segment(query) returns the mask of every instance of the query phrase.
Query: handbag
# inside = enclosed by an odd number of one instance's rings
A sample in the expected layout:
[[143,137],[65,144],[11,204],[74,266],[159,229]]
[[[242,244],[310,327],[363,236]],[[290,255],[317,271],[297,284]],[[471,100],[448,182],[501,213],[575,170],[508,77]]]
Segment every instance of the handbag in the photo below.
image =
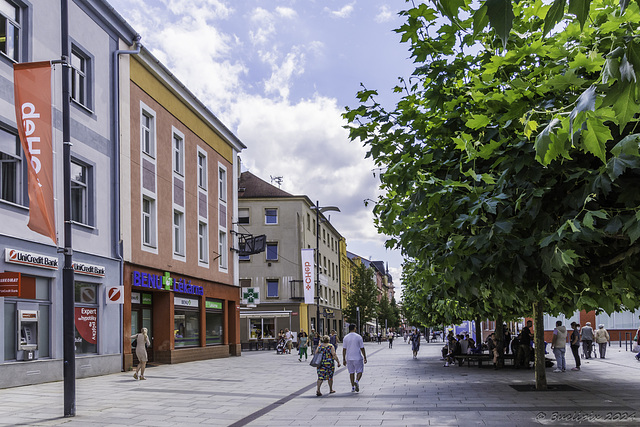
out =
[[309,366],[318,367],[321,365],[322,359],[323,356],[321,352],[318,352],[313,355]]
[[640,353],[640,344],[634,344],[632,348],[632,352],[638,353],[639,351]]

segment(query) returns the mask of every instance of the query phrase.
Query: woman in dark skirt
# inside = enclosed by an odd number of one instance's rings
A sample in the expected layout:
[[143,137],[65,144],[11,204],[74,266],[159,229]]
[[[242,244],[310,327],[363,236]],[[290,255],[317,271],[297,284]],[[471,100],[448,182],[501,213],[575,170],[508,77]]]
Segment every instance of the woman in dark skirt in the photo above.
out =
[[340,362],[335,352],[333,345],[331,345],[329,336],[326,335],[321,338],[321,343],[316,350],[316,353],[322,353],[322,360],[320,364],[317,368],[317,373],[318,377],[317,384],[317,389],[316,396],[322,396],[320,388],[324,380],[327,380],[330,390],[330,394],[336,392],[333,389],[333,377],[335,369],[334,362],[337,362],[338,367],[340,367]]

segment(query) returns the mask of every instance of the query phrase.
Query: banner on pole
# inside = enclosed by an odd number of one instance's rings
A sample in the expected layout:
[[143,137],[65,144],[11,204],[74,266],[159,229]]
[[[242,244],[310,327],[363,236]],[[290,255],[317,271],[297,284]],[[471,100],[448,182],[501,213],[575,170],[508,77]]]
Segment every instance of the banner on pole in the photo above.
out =
[[314,281],[315,276],[314,255],[314,249],[301,249],[302,267],[303,282],[305,303],[308,304],[315,304],[315,286]]
[[14,92],[16,120],[19,136],[27,162],[28,172],[29,218],[28,227],[35,232],[49,237],[57,244],[55,225],[53,182],[52,118],[51,109],[51,66],[50,61],[41,62],[14,64]]

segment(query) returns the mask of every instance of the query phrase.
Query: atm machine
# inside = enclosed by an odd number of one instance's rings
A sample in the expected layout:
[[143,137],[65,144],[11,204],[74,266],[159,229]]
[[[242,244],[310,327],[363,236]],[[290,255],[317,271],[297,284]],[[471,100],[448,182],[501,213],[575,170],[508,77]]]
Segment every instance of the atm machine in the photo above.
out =
[[17,359],[26,361],[38,359],[38,332],[39,310],[17,310],[18,318],[17,324],[18,332],[18,336]]

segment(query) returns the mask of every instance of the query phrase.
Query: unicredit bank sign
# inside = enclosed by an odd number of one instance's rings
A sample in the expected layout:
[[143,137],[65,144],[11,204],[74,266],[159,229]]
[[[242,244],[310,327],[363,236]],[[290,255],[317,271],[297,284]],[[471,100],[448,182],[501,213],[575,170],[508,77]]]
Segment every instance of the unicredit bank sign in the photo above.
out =
[[58,259],[40,254],[17,250],[18,249],[5,248],[5,262],[42,268],[58,270]]
[[200,296],[204,295],[204,291],[203,287],[196,285],[192,285],[190,280],[186,280],[183,278],[172,278],[169,272],[165,272],[163,276],[137,271],[133,271],[132,276],[132,286],[141,288],[145,288],[159,290],[164,290]]

